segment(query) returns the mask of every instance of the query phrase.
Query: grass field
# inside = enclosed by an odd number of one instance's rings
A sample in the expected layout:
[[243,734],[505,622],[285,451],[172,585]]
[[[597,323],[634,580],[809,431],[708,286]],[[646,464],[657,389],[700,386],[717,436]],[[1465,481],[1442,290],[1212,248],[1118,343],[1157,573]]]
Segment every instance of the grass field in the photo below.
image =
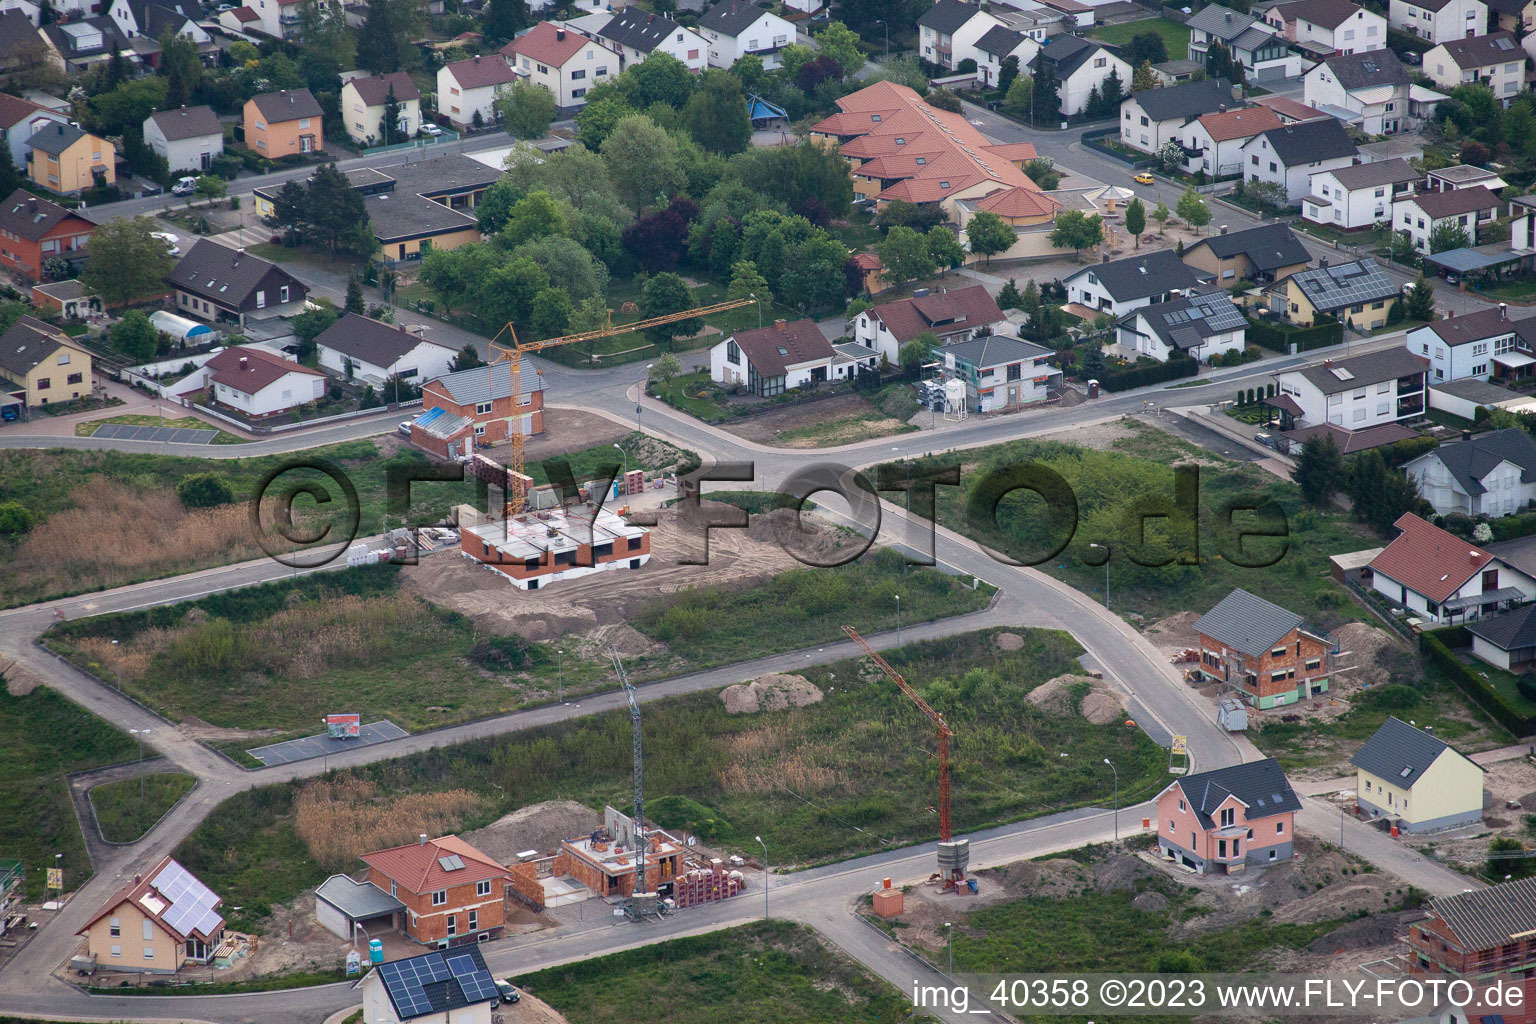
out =
[[44,888],[44,868],[53,865],[55,853],[61,853],[66,890],[74,890],[93,874],[63,775],[68,773],[131,760],[138,748],[130,737],[45,687],[24,696],[14,696],[0,683],[0,732],[7,740],[0,748],[0,859],[19,859],[25,867],[27,897],[40,898]]
[[[1187,60],[1190,30],[1185,26],[1166,18],[1155,18],[1099,27],[1090,34],[1091,38],[1113,45],[1127,45],[1135,35],[1153,31],[1163,38],[1169,60]],[[1129,89],[1128,84],[1121,88]]]
[[[824,693],[824,700],[800,709],[728,715],[717,691],[643,702],[648,814],[664,827],[686,828],[719,848],[750,852],[761,834],[779,866],[814,864],[933,838],[936,779],[933,729],[893,685],[852,660],[802,671]],[[344,800],[313,800],[297,785],[270,786],[240,794],[219,807],[178,849],[176,857],[233,905],[246,906],[238,928],[260,921],[272,902],[286,901],[336,871],[356,867],[336,850],[377,848],[392,830],[409,842],[425,809],[401,804],[426,793],[459,806],[458,829],[476,828],[516,808],[559,797],[597,807],[626,800],[631,792],[631,732],[627,713],[612,712],[331,774],[323,785],[340,788]],[[1113,783],[1099,762],[1110,756],[1119,768],[1122,803],[1149,796],[1165,778],[1166,755],[1138,731],[1041,711],[1021,698],[1032,688],[1075,667],[1080,648],[1065,633],[1021,630],[1022,648],[1004,652],[994,641],[995,631],[981,631],[886,652],[889,659],[951,723],[955,731],[953,771],[957,833],[1110,799]],[[346,828],[337,821],[336,806],[349,808]],[[439,815],[433,827],[455,825]]]
[[[555,642],[536,643],[478,633],[465,617],[427,603],[399,589],[399,566],[380,565],[319,574],[206,597],[193,602],[59,623],[47,635],[49,646],[173,720],[194,716],[217,726],[313,733],[315,702],[360,708],[369,721],[384,716],[412,732],[509,711],[553,698],[561,663]],[[689,589],[656,601],[633,617],[633,626],[668,645],[668,652],[626,662],[636,680],[695,670],[812,644],[840,638],[843,621],[885,621],[891,615],[890,594],[902,593],[904,622],[921,622],[983,608],[992,593],[935,571],[905,571],[900,555],[886,550],[849,566],[788,571],[750,589]],[[565,657],[562,679],[567,696],[613,685],[607,661]]]
[[196,785],[196,779],[189,774],[178,772],[153,773],[144,777],[103,784],[93,788],[89,794],[103,838],[113,843],[132,843],[140,838],[172,807]]
[[637,1006],[644,1006],[646,1017],[674,1024],[820,1024],[893,1024],[910,1019],[911,1006],[900,993],[822,942],[810,928],[786,922],[766,921],[699,936],[683,938],[524,975],[515,982],[560,1011],[571,1024],[629,1024]]
[[217,444],[244,444],[250,440],[218,428],[207,422],[196,417],[180,417],[164,418],[157,415],[133,414],[124,414],[99,420],[77,423],[75,427],[75,436],[93,436],[101,426],[108,424],[136,425],[201,430],[216,430],[217,434],[212,443]]

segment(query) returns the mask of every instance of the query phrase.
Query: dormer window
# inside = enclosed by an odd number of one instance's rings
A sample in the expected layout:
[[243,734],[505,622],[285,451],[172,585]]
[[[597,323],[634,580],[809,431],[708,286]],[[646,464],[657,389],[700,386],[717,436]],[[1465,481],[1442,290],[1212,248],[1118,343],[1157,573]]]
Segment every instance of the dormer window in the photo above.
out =
[[921,165],[926,165],[926,158],[921,156],[916,158],[916,164]]
[[873,114],[871,116],[873,123],[880,123],[882,119],[881,114]]
[[950,182],[947,180],[942,180],[939,184],[941,188],[946,190],[950,188]]
[[905,146],[905,141],[904,137],[895,137],[895,143],[899,146]]

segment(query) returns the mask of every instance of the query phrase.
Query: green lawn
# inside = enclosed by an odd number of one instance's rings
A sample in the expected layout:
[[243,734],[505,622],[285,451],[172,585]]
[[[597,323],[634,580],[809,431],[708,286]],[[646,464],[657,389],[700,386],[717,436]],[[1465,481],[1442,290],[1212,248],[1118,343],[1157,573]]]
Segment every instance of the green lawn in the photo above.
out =
[[178,417],[166,418],[156,415],[125,414],[76,424],[75,434],[82,437],[93,436],[101,426],[108,424],[138,425],[199,430],[217,430],[213,444],[243,444],[250,440],[216,427],[204,420],[194,417]]
[[655,396],[662,401],[707,423],[717,423],[731,418],[731,413],[724,404],[721,395],[722,389],[712,383],[708,371],[680,375],[668,381],[653,380]]
[[268,242],[249,247],[247,251],[269,261],[280,263],[299,263],[334,272],[358,274],[362,268],[362,262],[341,254],[329,254],[320,249],[303,245],[291,247]]
[[[1136,35],[1153,31],[1164,39],[1169,60],[1187,60],[1190,30],[1185,26],[1166,18],[1159,17],[1097,28],[1091,33],[1090,38],[1114,45],[1125,46]],[[1123,88],[1130,88],[1128,83]]]
[[89,794],[103,836],[108,842],[131,843],[139,840],[172,807],[196,785],[196,779],[189,774],[178,772],[163,772],[94,787]]
[[635,1007],[644,1005],[646,1017],[674,1024],[825,1024],[893,1024],[910,1019],[911,1005],[902,994],[826,944],[807,926],[774,920],[652,945],[516,977],[516,983],[560,1011],[571,1024],[627,1024],[635,1017]]
[[1520,302],[1526,302],[1536,299],[1536,280],[1524,279],[1504,282],[1492,287],[1479,288],[1475,294],[1489,301],[1502,300]]
[[[824,692],[824,700],[800,709],[734,715],[726,713],[717,691],[643,701],[648,814],[664,827],[688,828],[718,848],[750,853],[761,834],[779,866],[819,863],[933,839],[936,777],[933,728],[899,691],[860,660],[806,668],[799,673]],[[1048,631],[1016,630],[1025,640],[1019,651],[1000,650],[989,630],[887,651],[890,661],[953,726],[954,829],[961,832],[1111,799],[1112,781],[1100,762],[1110,756],[1120,769],[1120,798],[1125,803],[1149,797],[1166,779],[1166,754],[1137,730],[1093,725],[1080,716],[1043,712],[1021,698],[1039,683],[1076,668],[1080,649],[1068,635]],[[356,780],[392,797],[463,789],[481,798],[461,828],[472,829],[519,807],[558,797],[619,806],[631,795],[631,731],[627,712],[615,711],[331,774],[338,785]],[[284,784],[245,792],[222,804],[176,852],[178,859],[232,904],[244,905],[247,924],[347,864],[319,864],[298,836],[295,786]]]
[[44,889],[44,868],[54,865],[54,855],[61,852],[66,890],[74,890],[93,874],[63,775],[133,759],[137,749],[133,739],[49,689],[39,688],[25,696],[14,696],[0,682],[0,731],[7,739],[0,747],[0,859],[20,859],[25,869],[27,898],[40,898]]

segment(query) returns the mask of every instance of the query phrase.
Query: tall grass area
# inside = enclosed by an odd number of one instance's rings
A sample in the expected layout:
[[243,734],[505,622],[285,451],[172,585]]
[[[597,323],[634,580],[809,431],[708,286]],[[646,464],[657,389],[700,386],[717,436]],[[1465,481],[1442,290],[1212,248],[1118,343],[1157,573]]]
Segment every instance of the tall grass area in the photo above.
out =
[[65,887],[72,891],[93,874],[64,777],[68,773],[123,762],[136,756],[133,739],[49,689],[40,687],[24,697],[11,694],[0,679],[0,733],[6,740],[0,747],[0,859],[19,859],[25,867],[27,897],[41,898],[46,878],[42,869],[53,866],[55,854],[62,853]]
[[147,833],[161,817],[195,786],[197,780],[191,775],[179,772],[161,772],[148,775],[140,779],[130,779],[99,785],[91,789],[89,795],[103,839],[115,843],[133,843]]
[[[559,673],[567,696],[614,685],[608,660],[558,656],[559,640],[539,642],[481,633],[464,617],[399,589],[401,566],[374,565],[311,575],[204,597],[195,601],[59,623],[44,636],[48,647],[175,721],[194,716],[216,726],[313,733],[318,707],[352,707],[371,721],[383,716],[413,732],[518,709],[553,698]],[[644,680],[734,662],[841,638],[840,626],[849,621],[885,628],[893,618],[894,594],[901,593],[903,622],[917,623],[984,608],[992,591],[928,569],[904,569],[900,556],[886,551],[837,569],[795,569],[746,589],[687,590],[656,599],[635,617],[634,626],[668,645],[668,649],[627,660],[633,679]]]
[[[1295,485],[1246,463],[1200,466],[1197,534],[1185,528],[1170,529],[1168,519],[1147,519],[1144,542],[1135,511],[1168,511],[1174,499],[1174,464],[1210,460],[1211,454],[1147,425],[1135,424],[1135,435],[1116,441],[1109,451],[1050,441],[1021,440],[915,463],[915,473],[945,465],[962,465],[961,485],[938,487],[940,523],[1060,578],[1081,591],[1101,596],[1106,578],[1097,544],[1110,545],[1109,582],[1112,609],[1156,619],[1184,610],[1206,611],[1238,586],[1306,616],[1325,630],[1363,615],[1328,575],[1328,555],[1381,544],[1381,539],[1339,514],[1321,512],[1304,504]],[[984,480],[1036,463],[1060,476],[1076,497],[1076,533],[1070,533],[1069,500],[1048,501],[1028,490],[1016,490],[996,502],[995,521]],[[1286,536],[1237,538],[1238,531],[1285,530]],[[1160,568],[1132,562],[1132,552],[1144,562],[1172,560]],[[1040,560],[1070,535],[1070,541],[1056,556]],[[1259,512],[1228,511],[1234,506],[1258,507]],[[1198,564],[1179,564],[1197,556]]]
[[[763,835],[779,864],[819,863],[929,840],[937,829],[935,739],[931,725],[891,683],[862,660],[847,660],[801,672],[826,695],[821,703],[780,711],[728,715],[717,691],[643,702],[648,814],[665,827],[686,828],[724,849],[755,850],[754,835]],[[886,656],[953,725],[954,823],[957,833],[1111,799],[1112,782],[1099,763],[1110,756],[1120,769],[1120,798],[1125,804],[1152,794],[1166,774],[1166,755],[1137,730],[1091,724],[1080,716],[1046,713],[1023,699],[1036,685],[1075,668],[1080,649],[1066,633],[1025,630],[1020,650],[1003,651],[992,630],[901,647]],[[396,800],[415,794],[461,791],[478,795],[480,804],[465,808],[459,828],[472,829],[515,809],[549,799],[576,799],[592,807],[622,806],[631,794],[631,735],[628,714],[611,712],[339,772],[314,785],[367,784]],[[286,901],[333,870],[301,837],[298,811],[303,787],[285,784],[243,793],[224,803],[179,849],[176,856],[226,900],[259,919],[270,901]],[[390,815],[389,804],[375,801],[377,815]],[[369,828],[364,815],[346,828]]]
[[561,1012],[571,1024],[629,1024],[637,1006],[645,1006],[645,1017],[675,1024],[823,1024],[890,1024],[911,1019],[911,1005],[898,991],[826,945],[806,926],[779,921],[765,921],[699,936],[678,939],[520,976],[517,983]]

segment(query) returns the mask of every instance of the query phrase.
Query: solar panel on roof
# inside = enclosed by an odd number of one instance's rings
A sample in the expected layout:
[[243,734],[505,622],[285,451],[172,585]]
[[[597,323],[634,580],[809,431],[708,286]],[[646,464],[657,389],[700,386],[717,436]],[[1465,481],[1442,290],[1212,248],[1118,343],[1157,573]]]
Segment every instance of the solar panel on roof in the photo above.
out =
[[1507,38],[1500,38],[1496,40],[1497,47],[1502,50],[1509,50],[1513,49],[1513,42]]
[[438,858],[438,862],[441,868],[445,871],[451,871],[463,869],[465,866],[460,856],[456,855],[448,855]]
[[1349,370],[1342,367],[1332,367],[1330,372],[1339,380],[1344,381],[1353,380],[1354,374]]
[[447,964],[468,1002],[477,1002],[496,998],[498,994],[494,982],[490,975],[477,964],[473,956],[466,954],[448,957]]

